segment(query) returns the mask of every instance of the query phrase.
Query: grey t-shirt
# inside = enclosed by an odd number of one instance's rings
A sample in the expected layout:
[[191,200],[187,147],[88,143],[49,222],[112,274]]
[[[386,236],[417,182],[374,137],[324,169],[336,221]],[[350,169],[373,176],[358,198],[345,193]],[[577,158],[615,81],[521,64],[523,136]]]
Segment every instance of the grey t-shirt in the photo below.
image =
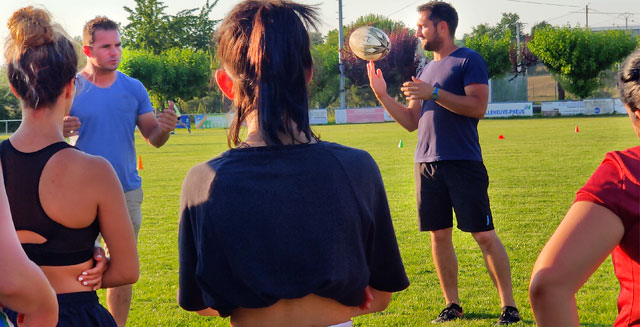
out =
[[[418,140],[415,155],[415,162],[432,162],[446,160],[463,160],[482,161],[482,157],[477,130],[478,119],[459,115],[444,108],[432,100],[423,102],[418,128]],[[465,95],[464,87],[471,84],[488,84],[488,72],[486,64],[482,57],[476,52],[467,48],[458,48],[454,52],[438,61],[432,61],[426,64],[418,76],[419,79],[429,84],[457,95]]]

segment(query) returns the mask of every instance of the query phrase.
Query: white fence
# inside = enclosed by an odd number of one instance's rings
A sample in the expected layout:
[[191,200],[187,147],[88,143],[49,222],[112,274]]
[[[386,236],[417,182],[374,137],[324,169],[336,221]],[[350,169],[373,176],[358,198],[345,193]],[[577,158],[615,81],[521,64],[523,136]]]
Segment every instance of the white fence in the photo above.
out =
[[[554,101],[541,103],[541,116],[601,115],[610,114],[626,114],[625,107],[619,99],[589,99],[580,101]],[[382,107],[371,107],[367,108],[334,109],[335,124],[358,123],[369,123],[394,121]],[[196,129],[215,128],[228,128],[233,118],[233,112],[228,113],[202,114],[186,114],[181,117],[182,124],[178,123],[177,128],[184,128],[188,125]],[[485,118],[520,117],[533,117],[533,102],[504,102],[502,103],[489,103]],[[309,111],[310,125],[324,125],[329,123],[327,109],[313,109]],[[4,134],[13,133],[9,129],[9,124],[15,122],[18,126],[21,119],[0,120],[0,132],[4,123]]]
[[17,122],[19,126],[19,122],[21,122],[21,120],[19,119],[13,119],[11,120],[0,120],[0,129],[3,126],[1,124],[4,124],[4,129],[1,129],[0,130],[4,130],[4,134],[9,134],[9,131],[8,126],[10,122]]

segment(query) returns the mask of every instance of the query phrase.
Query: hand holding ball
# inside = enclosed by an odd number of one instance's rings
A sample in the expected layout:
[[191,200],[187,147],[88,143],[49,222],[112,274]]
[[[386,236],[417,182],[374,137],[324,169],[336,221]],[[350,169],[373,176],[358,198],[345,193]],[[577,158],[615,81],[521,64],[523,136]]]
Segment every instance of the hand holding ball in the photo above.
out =
[[367,61],[376,61],[382,59],[390,52],[391,46],[390,39],[382,30],[369,26],[363,26],[353,31],[349,38],[349,46],[352,52],[358,57]]

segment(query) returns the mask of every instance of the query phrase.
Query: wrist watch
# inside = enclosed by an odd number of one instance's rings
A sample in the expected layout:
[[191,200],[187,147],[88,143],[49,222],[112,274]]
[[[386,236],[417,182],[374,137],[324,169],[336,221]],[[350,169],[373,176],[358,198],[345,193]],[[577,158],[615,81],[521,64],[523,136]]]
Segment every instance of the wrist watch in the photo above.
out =
[[432,100],[437,101],[439,98],[439,88],[437,87],[435,87],[431,95],[432,99]]

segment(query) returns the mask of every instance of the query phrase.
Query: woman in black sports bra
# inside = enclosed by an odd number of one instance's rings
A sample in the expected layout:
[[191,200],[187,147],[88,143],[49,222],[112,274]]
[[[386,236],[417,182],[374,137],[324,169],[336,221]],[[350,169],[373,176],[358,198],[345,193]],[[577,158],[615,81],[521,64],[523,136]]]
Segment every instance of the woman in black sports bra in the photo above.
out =
[[[19,240],[28,257],[40,266],[57,295],[59,307],[59,326],[117,326],[106,309],[100,305],[93,286],[78,282],[78,276],[93,266],[93,250],[96,237],[100,232],[110,251],[109,265],[102,277],[102,287],[111,287],[134,283],[138,277],[138,260],[133,231],[125,204],[123,192],[113,169],[105,159],[83,153],[66,143],[63,134],[63,117],[68,114],[75,92],[75,79],[77,64],[77,56],[72,44],[59,26],[52,23],[49,15],[45,10],[26,7],[15,12],[9,20],[10,39],[6,47],[7,70],[12,89],[21,102],[23,120],[17,131],[7,140],[0,144],[0,160],[12,216]],[[17,313],[5,309],[9,317],[15,322]]]

